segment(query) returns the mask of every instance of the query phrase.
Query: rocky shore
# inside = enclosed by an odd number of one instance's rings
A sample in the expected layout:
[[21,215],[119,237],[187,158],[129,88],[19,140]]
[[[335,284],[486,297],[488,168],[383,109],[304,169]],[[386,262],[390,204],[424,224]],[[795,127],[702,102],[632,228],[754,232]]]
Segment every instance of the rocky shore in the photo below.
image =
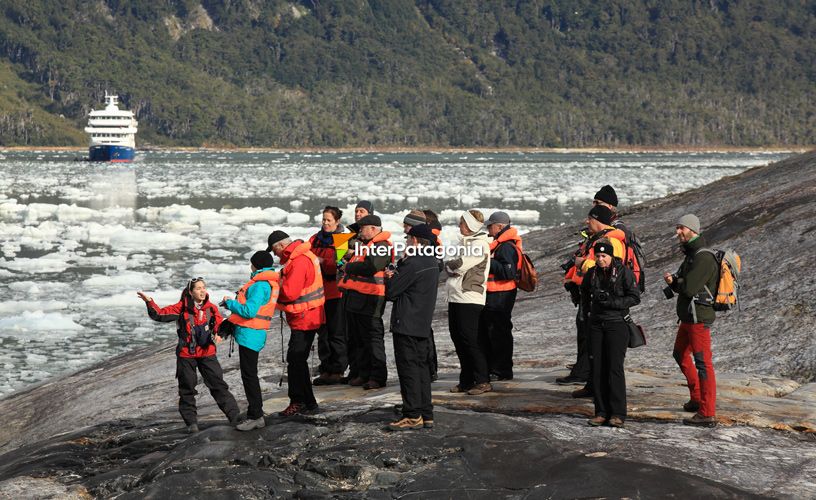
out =
[[[443,377],[433,385],[437,427],[432,430],[395,435],[382,430],[400,396],[393,369],[388,389],[368,392],[346,387],[320,388],[316,394],[323,410],[320,415],[292,421],[269,415],[263,431],[243,435],[227,426],[208,394],[199,395],[202,433],[187,436],[177,415],[172,346],[145,348],[0,400],[4,423],[0,432],[0,497],[100,497],[385,498],[693,497],[740,498],[755,496],[798,498],[816,497],[816,307],[812,298],[816,289],[810,266],[816,223],[816,153],[812,152],[625,210],[625,219],[643,240],[649,261],[647,295],[632,316],[646,328],[649,345],[629,352],[626,362],[630,416],[624,429],[589,429],[585,423],[592,402],[570,398],[570,388],[553,384],[574,357],[574,310],[560,284],[559,265],[578,241],[571,226],[527,234],[525,244],[541,274],[541,287],[533,294],[521,294],[514,313],[517,379],[495,384],[496,391],[477,398],[448,393],[458,365],[448,334],[442,299],[434,325]],[[697,213],[712,246],[734,248],[743,256],[743,309],[719,318],[713,329],[714,364],[717,371],[719,428],[690,429],[679,424],[687,393],[670,353],[675,331],[674,305],[660,294],[662,272],[675,270],[681,258],[673,237],[674,222],[685,212]],[[268,414],[286,406],[285,387],[278,387],[282,366],[275,335],[260,359]],[[241,396],[237,359],[220,352],[230,386]]]

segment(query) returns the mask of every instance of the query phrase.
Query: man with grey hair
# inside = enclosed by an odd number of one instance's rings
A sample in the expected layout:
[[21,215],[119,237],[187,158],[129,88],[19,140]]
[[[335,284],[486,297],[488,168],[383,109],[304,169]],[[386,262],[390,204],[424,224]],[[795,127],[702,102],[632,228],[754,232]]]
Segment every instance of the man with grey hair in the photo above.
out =
[[683,419],[683,424],[710,427],[716,426],[716,383],[712,359],[710,327],[715,318],[713,303],[719,276],[719,267],[713,252],[706,247],[706,242],[701,233],[701,221],[693,214],[686,214],[676,224],[675,233],[686,257],[675,274],[665,273],[664,279],[669,289],[663,291],[669,299],[674,292],[678,295],[676,309],[680,324],[674,346],[673,355],[687,381],[691,399],[683,405],[685,411],[694,412],[693,417]]
[[493,213],[484,224],[493,240],[490,244],[491,255],[485,306],[481,313],[479,325],[479,339],[483,346],[484,352],[488,354],[489,373],[497,380],[513,380],[513,342],[511,317],[517,293],[517,280],[521,270],[522,241],[516,228],[512,227],[509,215],[501,211]]

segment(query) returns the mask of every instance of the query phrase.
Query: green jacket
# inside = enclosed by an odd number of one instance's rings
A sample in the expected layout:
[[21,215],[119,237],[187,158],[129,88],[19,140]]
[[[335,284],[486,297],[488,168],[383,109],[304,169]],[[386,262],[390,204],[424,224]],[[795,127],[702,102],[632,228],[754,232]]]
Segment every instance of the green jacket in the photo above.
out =
[[[695,323],[691,305],[694,301],[695,296],[703,299],[708,298],[705,286],[714,294],[719,277],[719,268],[717,262],[712,253],[708,252],[699,252],[699,250],[706,247],[705,239],[701,235],[683,245],[683,251],[686,256],[676,274],[676,278],[671,285],[672,290],[678,294],[676,310],[679,320],[686,323]],[[697,323],[713,324],[715,318],[715,311],[711,305],[695,303]]]

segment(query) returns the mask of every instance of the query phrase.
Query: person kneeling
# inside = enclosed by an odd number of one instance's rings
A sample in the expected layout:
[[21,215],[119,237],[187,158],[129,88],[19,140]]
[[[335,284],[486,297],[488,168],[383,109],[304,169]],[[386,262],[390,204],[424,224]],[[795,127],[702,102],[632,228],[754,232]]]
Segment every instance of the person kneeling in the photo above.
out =
[[640,304],[640,293],[633,272],[623,264],[620,258],[614,257],[612,244],[607,240],[601,240],[594,245],[596,267],[590,268],[581,283],[582,311],[588,311],[591,372],[593,378],[595,417],[588,421],[589,425],[598,426],[605,424],[615,427],[623,427],[627,412],[624,362],[629,340],[629,330],[625,319],[629,314],[629,308]]
[[394,302],[389,329],[393,334],[394,352],[403,403],[401,419],[389,424],[388,429],[396,431],[433,427],[433,408],[431,396],[431,376],[429,368],[430,340],[431,325],[436,301],[440,269],[436,257],[431,253],[424,255],[422,248],[432,246],[436,238],[427,223],[412,227],[408,234],[406,256],[400,260],[396,271],[386,271],[386,299]]
[[210,302],[203,277],[190,280],[182,292],[180,302],[166,307],[159,307],[153,299],[142,292],[136,293],[146,304],[150,318],[159,322],[176,322],[178,337],[176,375],[178,381],[179,411],[190,433],[198,432],[196,399],[197,369],[200,373],[212,396],[232,425],[238,422],[239,410],[236,401],[223,377],[223,371],[216,355],[216,344],[222,340],[217,334],[223,319],[216,306]]

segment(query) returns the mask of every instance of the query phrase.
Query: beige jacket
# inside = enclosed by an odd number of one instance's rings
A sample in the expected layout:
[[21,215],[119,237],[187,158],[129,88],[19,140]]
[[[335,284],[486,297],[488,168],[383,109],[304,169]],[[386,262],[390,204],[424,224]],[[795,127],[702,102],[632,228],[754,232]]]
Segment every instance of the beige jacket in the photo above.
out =
[[490,245],[487,233],[483,229],[470,236],[461,236],[459,244],[470,251],[460,250],[460,255],[445,263],[445,270],[448,275],[446,285],[448,302],[457,303],[485,304],[486,292],[486,286],[489,270]]

